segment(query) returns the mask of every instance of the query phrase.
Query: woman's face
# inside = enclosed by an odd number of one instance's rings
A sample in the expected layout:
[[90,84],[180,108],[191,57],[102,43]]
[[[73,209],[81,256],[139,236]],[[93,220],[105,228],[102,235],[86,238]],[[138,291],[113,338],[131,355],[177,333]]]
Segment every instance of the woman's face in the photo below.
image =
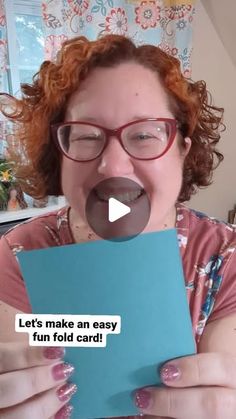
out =
[[10,194],[10,199],[15,199],[17,196],[17,190],[15,189],[11,189]]
[[[95,185],[105,179],[115,177],[126,177],[140,184],[146,191],[149,197],[151,205],[151,215],[146,231],[161,229],[174,226],[175,220],[175,204],[181,188],[182,180],[182,172],[184,159],[190,148],[190,139],[185,140],[186,144],[185,148],[178,146],[176,136],[173,145],[163,157],[147,161],[137,160],[126,153],[116,137],[109,138],[109,143],[101,156],[91,162],[75,162],[63,156],[61,177],[63,191],[72,209],[73,216],[79,225],[86,224],[85,208],[87,195]],[[173,118],[174,116],[169,108],[167,96],[156,76],[152,71],[138,64],[132,62],[121,64],[114,68],[96,68],[81,85],[79,91],[74,92],[69,100],[65,120],[70,121],[86,121],[112,129],[122,126],[132,121],[144,118]]]

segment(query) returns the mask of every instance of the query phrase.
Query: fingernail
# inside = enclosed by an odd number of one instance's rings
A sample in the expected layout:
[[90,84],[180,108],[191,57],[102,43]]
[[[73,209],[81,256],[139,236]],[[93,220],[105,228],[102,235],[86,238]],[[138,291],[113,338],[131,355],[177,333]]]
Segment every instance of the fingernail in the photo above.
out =
[[43,352],[44,357],[48,359],[59,359],[64,357],[65,353],[65,349],[60,347],[46,347]]
[[145,389],[140,389],[142,390],[138,390],[135,394],[135,402],[136,406],[140,409],[147,409],[151,407],[152,403],[152,396],[151,392]]
[[61,409],[56,413],[55,418],[56,419],[69,419],[71,416],[73,410],[73,406],[69,405],[66,405],[61,408],[63,409]]
[[176,366],[172,364],[166,364],[166,365],[162,367],[160,372],[161,378],[163,382],[169,382],[174,381],[179,379],[181,375],[181,373],[180,369]]
[[71,364],[67,363],[60,363],[62,364],[58,364],[52,367],[52,375],[55,381],[56,380],[61,380],[66,379],[70,377],[74,371],[74,367]]
[[67,383],[65,384],[56,391],[58,397],[61,402],[65,402],[69,401],[71,397],[75,394],[77,390],[77,386],[75,384],[69,383]]

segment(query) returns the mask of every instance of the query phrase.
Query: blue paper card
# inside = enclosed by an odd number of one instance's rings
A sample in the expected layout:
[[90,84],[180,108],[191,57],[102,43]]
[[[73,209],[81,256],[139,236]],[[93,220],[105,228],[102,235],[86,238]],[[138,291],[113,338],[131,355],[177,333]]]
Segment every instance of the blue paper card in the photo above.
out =
[[138,411],[134,405],[132,395],[134,390],[141,387],[161,384],[158,369],[162,363],[170,359],[195,353],[195,347],[177,238],[176,229],[164,231],[142,234],[130,240],[113,242],[104,240],[37,250],[22,252],[18,256],[32,306],[33,313],[41,314],[121,315],[121,333],[107,335],[107,345],[103,348],[68,347],[66,360],[75,366],[75,372],[72,379],[78,386],[78,391],[71,401],[74,406],[74,419],[102,418],[116,416],[137,415]]

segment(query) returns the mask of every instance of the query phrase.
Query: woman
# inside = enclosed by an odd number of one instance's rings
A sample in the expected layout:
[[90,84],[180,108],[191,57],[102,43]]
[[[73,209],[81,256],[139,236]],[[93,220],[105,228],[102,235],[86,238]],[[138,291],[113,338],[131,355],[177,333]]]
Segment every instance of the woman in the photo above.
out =
[[7,206],[7,210],[10,211],[18,210],[27,208],[27,204],[25,201],[23,193],[20,186],[16,184],[14,185],[12,185],[8,190],[8,197],[9,195]]
[[[199,354],[172,361],[163,366],[161,375],[166,387],[161,389],[139,389],[134,401],[142,414],[183,419],[199,419],[234,418],[236,407],[236,288],[234,284],[236,235],[233,227],[188,209],[181,202],[188,200],[196,188],[210,184],[215,159],[221,161],[223,156],[214,148],[218,142],[223,110],[210,105],[204,82],[193,83],[183,78],[178,61],[153,46],[135,47],[131,41],[121,36],[108,35],[92,43],[81,37],[65,42],[56,63],[44,62],[32,85],[23,85],[24,99],[15,101],[15,112],[10,117],[23,124],[19,133],[29,164],[19,168],[19,176],[29,179],[24,191],[36,197],[63,193],[69,204],[68,208],[35,219],[13,229],[2,238],[0,254],[1,271],[0,304],[0,322],[6,326],[1,332],[1,365],[0,386],[5,390],[0,402],[2,418],[47,418],[57,414],[56,418],[69,417],[71,408],[66,404],[76,388],[65,383],[74,367],[55,362],[64,354],[60,350],[46,349],[46,353],[38,348],[29,348],[24,342],[14,347],[8,342],[19,341],[21,335],[14,333],[14,316],[19,310],[30,313],[30,306],[14,254],[21,250],[67,244],[97,238],[88,225],[85,214],[87,193],[102,180],[115,177],[126,177],[138,183],[148,194],[151,204],[151,214],[145,232],[177,227],[194,333]],[[114,130],[120,128],[119,134],[106,135],[106,129]]]

